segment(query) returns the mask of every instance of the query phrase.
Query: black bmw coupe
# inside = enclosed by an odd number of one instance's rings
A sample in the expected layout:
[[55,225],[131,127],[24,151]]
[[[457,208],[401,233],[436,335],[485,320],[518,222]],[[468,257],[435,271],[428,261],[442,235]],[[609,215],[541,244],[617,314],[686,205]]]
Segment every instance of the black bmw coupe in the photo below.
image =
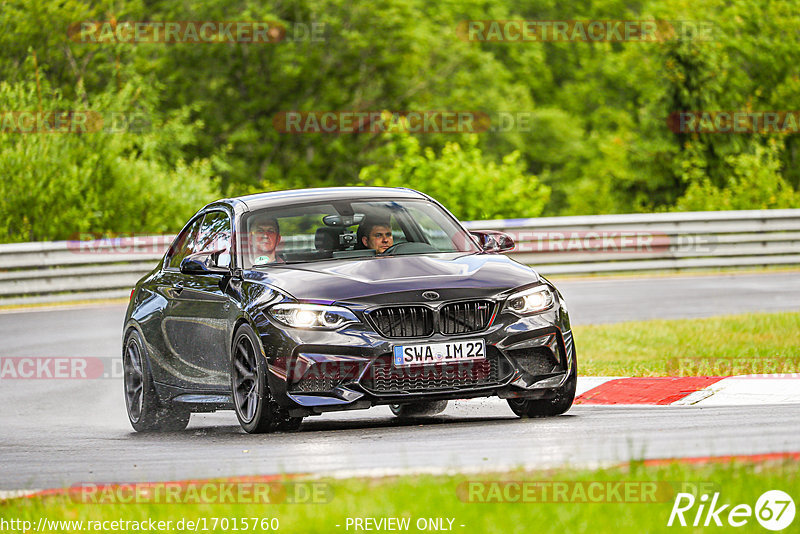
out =
[[449,400],[495,396],[506,399],[512,411],[522,417],[553,416],[567,412],[575,397],[577,362],[566,304],[556,288],[532,269],[500,254],[515,247],[510,236],[493,231],[468,232],[448,210],[425,194],[408,189],[359,187],[283,191],[219,200],[204,207],[188,221],[157,266],[135,285],[126,314],[123,333],[124,389],[129,420],[136,431],[181,430],[187,426],[191,413],[233,409],[245,431],[252,433],[297,429],[304,417],[337,410],[361,409],[384,403],[399,417],[431,416],[444,410]]

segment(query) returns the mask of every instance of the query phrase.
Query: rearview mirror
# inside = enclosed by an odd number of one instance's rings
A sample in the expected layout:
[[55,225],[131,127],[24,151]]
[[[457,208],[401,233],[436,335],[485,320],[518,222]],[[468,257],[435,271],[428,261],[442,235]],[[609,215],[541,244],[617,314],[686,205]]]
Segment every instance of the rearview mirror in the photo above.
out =
[[495,253],[507,252],[512,250],[515,248],[515,244],[511,236],[502,232],[490,230],[478,230],[470,232],[471,235],[475,236],[484,252]]
[[212,259],[213,254],[197,253],[188,256],[181,261],[180,266],[180,272],[184,274],[229,274],[231,269],[216,266]]
[[356,213],[351,215],[328,215],[323,217],[323,222],[326,226],[333,227],[347,227],[359,224],[364,220],[366,214],[360,213]]

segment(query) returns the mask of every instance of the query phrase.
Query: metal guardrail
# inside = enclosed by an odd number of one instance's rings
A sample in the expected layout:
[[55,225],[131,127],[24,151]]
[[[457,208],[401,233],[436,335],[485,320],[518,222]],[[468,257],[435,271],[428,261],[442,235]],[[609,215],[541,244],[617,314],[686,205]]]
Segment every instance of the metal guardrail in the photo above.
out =
[[[518,245],[510,256],[519,261],[533,266],[544,275],[610,273],[781,265],[800,265],[800,209],[762,210],[585,216],[476,221],[464,223],[471,230],[487,229],[508,232]],[[43,242],[0,245],[0,304],[20,304],[125,297],[141,276],[153,268],[172,240],[172,236],[139,236],[139,237],[86,241]]]

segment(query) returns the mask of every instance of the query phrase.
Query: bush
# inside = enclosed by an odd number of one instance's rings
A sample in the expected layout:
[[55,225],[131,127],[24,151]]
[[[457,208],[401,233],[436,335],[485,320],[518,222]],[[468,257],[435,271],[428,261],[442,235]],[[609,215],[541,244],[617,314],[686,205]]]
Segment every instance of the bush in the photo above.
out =
[[726,157],[725,161],[730,169],[730,175],[723,186],[715,185],[704,172],[704,166],[700,158],[689,158],[682,176],[689,184],[685,193],[674,206],[677,211],[701,211],[780,208],[795,208],[800,206],[800,194],[783,178],[781,170],[781,153],[784,145],[779,140],[771,139],[766,146],[759,143],[754,144],[752,151]]
[[195,125],[187,124],[185,113],[162,119],[153,114],[145,96],[131,85],[124,86],[118,91],[96,95],[89,102],[71,101],[44,85],[40,102],[35,83],[12,83],[0,82],[0,110],[94,110],[106,115],[112,111],[136,111],[151,119],[151,126],[142,132],[122,133],[0,133],[0,168],[3,174],[0,184],[0,241],[11,242],[68,239],[87,232],[112,234],[172,232],[179,228],[192,213],[217,195],[209,160],[199,160],[187,165],[181,157],[180,147],[192,141]]
[[551,189],[539,182],[536,176],[526,174],[518,152],[513,152],[503,157],[500,164],[486,160],[477,145],[478,141],[475,135],[468,136],[464,145],[454,142],[447,143],[438,155],[430,148],[422,149],[418,140],[413,135],[394,135],[388,149],[394,162],[389,166],[372,165],[362,169],[359,176],[362,185],[398,187],[408,187],[428,194],[442,203],[458,218],[464,220],[478,220],[502,218],[523,218],[540,216],[549,198]]

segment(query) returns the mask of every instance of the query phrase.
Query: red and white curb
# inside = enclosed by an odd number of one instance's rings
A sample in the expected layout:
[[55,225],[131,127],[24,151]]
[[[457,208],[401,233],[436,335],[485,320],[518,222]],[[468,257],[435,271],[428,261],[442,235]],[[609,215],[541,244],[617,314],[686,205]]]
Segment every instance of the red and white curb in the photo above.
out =
[[752,375],[722,377],[579,377],[578,382],[575,404],[594,405],[666,405],[719,406],[773,404],[800,403],[800,374]]

